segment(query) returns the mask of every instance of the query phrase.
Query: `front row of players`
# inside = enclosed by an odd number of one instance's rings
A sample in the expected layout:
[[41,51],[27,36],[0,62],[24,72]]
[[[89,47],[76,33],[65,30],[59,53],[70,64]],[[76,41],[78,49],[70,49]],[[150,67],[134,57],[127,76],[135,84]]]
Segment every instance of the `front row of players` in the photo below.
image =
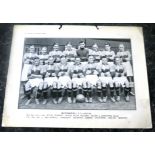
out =
[[31,96],[35,87],[37,90],[37,94],[36,92],[35,99],[37,105],[41,102],[39,101],[42,97],[44,99],[43,104],[46,104],[49,97],[51,96],[54,104],[61,103],[65,95],[67,97],[67,103],[75,103],[77,94],[83,94],[84,98],[85,98],[85,102],[92,102],[93,95],[95,91],[98,101],[106,103],[108,95],[112,102],[120,101],[120,97],[123,89],[125,99],[128,103],[129,99],[129,95],[130,89],[128,80],[126,74],[125,68],[121,62],[121,59],[118,57],[115,58],[115,65],[109,65],[106,57],[102,57],[102,63],[98,64],[94,63],[94,57],[89,55],[88,62],[84,67],[82,64],[80,58],[76,58],[75,62],[72,66],[67,64],[66,58],[62,56],[60,64],[54,63],[54,59],[52,57],[48,59],[48,64],[43,66],[38,58],[34,59],[34,63],[31,67],[28,74],[28,82],[24,86],[24,92],[28,99],[26,103],[28,105],[31,101],[32,97]]

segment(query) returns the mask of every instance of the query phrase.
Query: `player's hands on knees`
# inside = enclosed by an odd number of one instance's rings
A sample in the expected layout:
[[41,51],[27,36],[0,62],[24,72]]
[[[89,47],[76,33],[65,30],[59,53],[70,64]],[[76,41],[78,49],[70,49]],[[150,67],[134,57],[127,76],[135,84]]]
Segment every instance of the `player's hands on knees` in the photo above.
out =
[[50,75],[51,74],[47,72],[45,76],[45,77],[49,77]]
[[109,73],[105,73],[105,75],[106,77],[110,77],[110,73],[108,72]]
[[64,73],[60,72],[58,73],[58,77],[63,76],[63,74]]
[[98,75],[98,72],[96,71],[93,72],[94,75]]
[[103,73],[99,74],[102,76],[100,77],[105,77],[105,74]]
[[91,74],[91,70],[87,70],[86,72],[86,76],[87,75]]
[[84,78],[84,76],[81,72],[79,75],[80,78]]
[[56,73],[52,73],[52,76],[55,77],[56,75]]

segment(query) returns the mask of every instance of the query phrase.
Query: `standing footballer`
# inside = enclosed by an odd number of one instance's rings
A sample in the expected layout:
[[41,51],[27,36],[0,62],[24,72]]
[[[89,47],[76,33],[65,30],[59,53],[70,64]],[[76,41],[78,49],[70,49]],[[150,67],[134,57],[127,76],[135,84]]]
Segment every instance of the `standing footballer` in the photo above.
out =
[[60,63],[60,60],[63,54],[62,55],[62,51],[59,50],[59,44],[57,43],[55,43],[53,47],[53,50],[49,52],[49,56],[54,58],[55,59],[55,63]]
[[34,59],[38,57],[39,56],[35,53],[35,49],[34,45],[31,45],[28,49],[28,53],[27,51],[24,55],[24,60],[23,61],[24,63],[22,71],[21,81],[24,82],[28,81],[28,72],[30,67],[32,66]]
[[93,56],[94,57],[94,61],[97,63],[99,63],[101,59],[101,51],[100,51],[98,46],[95,42],[95,45],[94,43],[91,50],[89,50],[89,56]]
[[66,44],[65,49],[63,52],[63,55],[66,57],[67,61],[68,62],[69,62],[72,66],[74,62],[77,55],[76,50],[76,49],[72,47],[71,43],[70,42]]
[[42,94],[43,86],[43,72],[39,64],[39,58],[35,58],[34,63],[29,70],[28,77],[29,80],[28,81],[25,85],[25,87],[24,91],[26,96],[28,100],[25,104],[26,105],[30,104],[31,100],[31,95],[33,88],[35,88],[36,86],[37,90],[37,94],[35,99],[36,103],[36,104],[40,104],[39,101],[40,98]]
[[121,58],[117,57],[115,57],[115,77],[113,79],[115,85],[116,93],[116,101],[118,101],[119,103],[120,99],[120,89],[121,87],[125,89],[124,90],[125,99],[128,103],[129,99],[129,90],[130,92],[129,86],[129,82],[126,75],[127,74],[125,66],[121,63]]
[[122,44],[119,44],[119,51],[117,52],[117,56],[120,57],[122,62],[126,68],[128,81],[129,81],[130,88],[130,92],[133,96],[134,95],[131,91],[132,86],[133,88],[133,70],[131,64],[131,53],[127,50],[125,50],[125,48],[124,44],[120,43]]
[[103,56],[107,57],[108,63],[111,67],[114,63],[115,53],[115,52],[111,50],[111,46],[110,43],[106,43],[105,46],[105,51],[102,51],[102,58]]
[[76,52],[77,53],[77,57],[79,57],[80,58],[82,63],[85,64],[86,64],[86,63],[88,60],[89,50],[85,47],[85,43],[86,42],[82,41],[79,43],[79,47]]

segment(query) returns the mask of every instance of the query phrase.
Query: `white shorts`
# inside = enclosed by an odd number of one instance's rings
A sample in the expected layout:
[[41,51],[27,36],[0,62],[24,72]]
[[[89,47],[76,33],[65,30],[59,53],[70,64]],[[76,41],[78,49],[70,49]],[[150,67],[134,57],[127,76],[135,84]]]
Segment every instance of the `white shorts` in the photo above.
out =
[[74,62],[68,62],[68,66],[71,67],[74,65]]
[[77,85],[82,86],[83,82],[87,80],[84,78],[72,78],[72,82],[75,82]]
[[128,83],[127,77],[123,76],[121,77],[114,77],[113,79],[114,83],[118,83],[119,84],[123,87],[125,87],[125,84]]
[[41,82],[42,84],[43,80],[44,79],[39,78],[35,78],[33,79],[29,79],[28,82],[30,83],[31,87],[38,87]]
[[125,67],[127,72],[127,76],[133,76],[133,70],[130,62],[128,60],[127,62],[123,62],[124,67]]
[[83,68],[87,63],[88,65],[88,62],[86,61],[85,62],[81,62]]
[[58,78],[56,77],[46,77],[44,80],[44,82],[47,82],[48,86],[52,86],[54,82],[58,82]]
[[25,82],[23,81],[28,81],[28,72],[30,68],[32,65],[30,64],[24,64],[22,71],[21,80],[21,81]]
[[107,84],[114,82],[113,81],[112,77],[99,77],[99,80],[104,83]]
[[85,79],[86,77],[86,81],[87,81],[94,86],[96,86],[97,82],[99,79],[97,75],[86,75]]
[[58,82],[59,83],[60,81],[60,83],[63,87],[67,87],[67,85],[70,81],[71,83],[71,78],[68,76],[61,76],[63,77],[59,77]]

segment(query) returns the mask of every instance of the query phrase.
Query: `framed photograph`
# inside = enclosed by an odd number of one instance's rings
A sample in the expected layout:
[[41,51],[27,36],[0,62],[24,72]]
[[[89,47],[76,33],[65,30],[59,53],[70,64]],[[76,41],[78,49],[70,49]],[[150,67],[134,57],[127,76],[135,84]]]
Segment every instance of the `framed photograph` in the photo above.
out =
[[74,128],[152,128],[149,96],[147,74],[143,35],[143,31],[141,27],[115,26],[99,26],[98,30],[95,26],[63,26],[60,30],[58,25],[15,25],[14,29],[7,82],[3,115],[2,126],[9,127],[51,127]]

